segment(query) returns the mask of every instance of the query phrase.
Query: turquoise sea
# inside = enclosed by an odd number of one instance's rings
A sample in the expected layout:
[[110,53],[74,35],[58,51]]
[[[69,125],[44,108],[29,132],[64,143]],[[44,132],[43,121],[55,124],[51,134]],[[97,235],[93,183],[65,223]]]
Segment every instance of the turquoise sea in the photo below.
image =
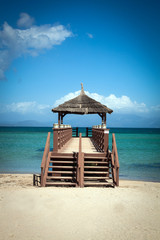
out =
[[[112,133],[115,133],[119,157],[120,167],[120,179],[142,180],[149,181],[156,181],[160,182],[160,129],[155,129],[115,128],[111,128],[109,136],[109,144],[111,150],[111,143]],[[52,132],[52,128],[42,127],[0,127],[0,173],[40,173],[40,167],[48,131]],[[51,134],[51,143],[50,147],[53,148],[53,134]],[[84,127],[79,130],[84,134]]]

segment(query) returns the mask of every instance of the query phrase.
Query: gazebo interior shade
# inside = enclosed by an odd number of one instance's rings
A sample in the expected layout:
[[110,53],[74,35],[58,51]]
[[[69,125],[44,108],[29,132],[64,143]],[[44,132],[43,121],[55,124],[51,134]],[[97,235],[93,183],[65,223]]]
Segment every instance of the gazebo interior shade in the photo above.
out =
[[82,114],[80,115],[87,114],[104,114],[109,113],[110,115],[113,111],[113,110],[104,105],[97,101],[91,98],[86,95],[83,88],[83,84],[81,84],[81,93],[76,97],[59,105],[58,107],[52,109],[52,111],[56,113],[69,114]]

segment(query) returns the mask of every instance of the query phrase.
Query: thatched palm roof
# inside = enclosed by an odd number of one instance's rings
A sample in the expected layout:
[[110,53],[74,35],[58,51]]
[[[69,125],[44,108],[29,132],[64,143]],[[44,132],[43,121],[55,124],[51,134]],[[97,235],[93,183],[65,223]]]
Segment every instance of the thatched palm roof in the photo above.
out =
[[59,112],[67,114],[67,113],[72,114],[94,114],[99,113],[99,114],[103,113],[107,113],[111,114],[113,111],[114,110],[110,109],[104,105],[91,98],[86,95],[83,88],[83,83],[82,85],[81,91],[80,95],[70,100],[65,102],[57,107],[52,109],[53,112]]

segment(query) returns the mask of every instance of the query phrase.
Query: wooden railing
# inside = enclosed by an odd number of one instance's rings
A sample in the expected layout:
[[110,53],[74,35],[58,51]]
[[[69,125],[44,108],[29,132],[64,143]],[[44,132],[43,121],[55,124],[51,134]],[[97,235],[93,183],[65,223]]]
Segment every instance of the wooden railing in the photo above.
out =
[[72,137],[72,128],[54,128],[53,131],[54,131],[53,136],[53,152],[58,152],[58,150],[62,148]]
[[41,164],[41,186],[45,186],[45,174],[48,169],[47,168],[49,160],[50,143],[50,132],[48,132],[48,134],[45,147],[43,156]]
[[97,151],[102,152],[107,152],[108,150],[108,132],[107,134],[108,129],[102,129],[96,128],[92,128],[92,140],[95,147]]
[[119,186],[119,162],[117,149],[115,137],[115,134],[112,134],[112,152],[110,154],[111,158],[112,172],[113,177],[113,181],[116,186]]
[[80,132],[79,139],[79,149],[78,156],[77,171],[77,185],[80,187],[84,187],[84,153],[82,151],[82,135]]
[[72,136],[75,137],[79,137],[79,134],[82,130],[83,132],[82,137],[92,137],[92,128],[90,127],[86,127],[80,128],[82,127],[78,128],[80,127],[73,127],[72,130]]

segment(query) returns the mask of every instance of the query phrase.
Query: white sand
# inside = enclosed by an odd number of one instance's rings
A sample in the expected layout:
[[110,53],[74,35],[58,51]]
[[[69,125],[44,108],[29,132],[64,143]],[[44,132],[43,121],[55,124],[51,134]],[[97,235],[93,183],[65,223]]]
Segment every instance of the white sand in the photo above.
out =
[[115,239],[130,240],[134,239],[139,240],[156,240],[160,239],[160,183],[137,182],[131,181],[120,181],[120,188],[114,188],[41,188],[32,186],[32,175],[22,175],[0,174],[0,239],[4,240],[8,239],[29,240],[45,239],[50,240],[72,240],[76,239],[85,240],[106,240]]

